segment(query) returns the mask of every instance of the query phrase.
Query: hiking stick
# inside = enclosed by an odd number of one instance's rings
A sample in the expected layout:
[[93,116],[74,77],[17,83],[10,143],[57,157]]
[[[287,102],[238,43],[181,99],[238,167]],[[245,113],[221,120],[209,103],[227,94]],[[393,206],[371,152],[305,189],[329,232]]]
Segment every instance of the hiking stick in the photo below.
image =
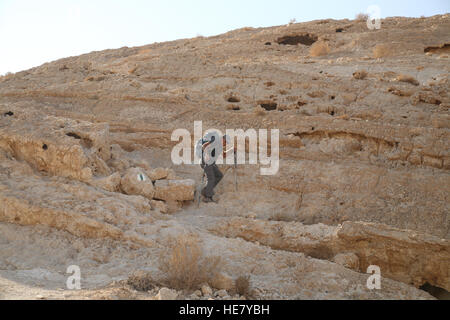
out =
[[197,208],[199,208],[201,196],[201,191],[203,187],[204,183],[204,179],[205,175],[203,171],[202,174],[201,184],[197,187],[196,194],[196,202]]
[[238,190],[237,181],[237,157],[235,152],[234,157],[234,176],[235,192],[239,191]]

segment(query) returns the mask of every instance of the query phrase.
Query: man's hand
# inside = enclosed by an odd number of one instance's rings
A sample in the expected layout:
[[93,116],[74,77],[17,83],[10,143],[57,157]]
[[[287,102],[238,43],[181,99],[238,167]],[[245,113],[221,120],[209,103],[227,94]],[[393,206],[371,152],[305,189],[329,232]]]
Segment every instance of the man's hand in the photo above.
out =
[[232,147],[227,150],[224,150],[223,152],[223,156],[224,160],[226,158],[226,154],[233,150],[234,150],[234,157],[236,162],[236,147]]

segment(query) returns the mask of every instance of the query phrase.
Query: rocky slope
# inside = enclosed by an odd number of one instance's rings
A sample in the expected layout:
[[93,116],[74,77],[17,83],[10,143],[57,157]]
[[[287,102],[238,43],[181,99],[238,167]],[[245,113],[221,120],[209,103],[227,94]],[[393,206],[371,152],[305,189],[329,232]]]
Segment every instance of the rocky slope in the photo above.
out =
[[[426,18],[389,18],[382,21],[381,30],[368,30],[364,21],[322,20],[269,28],[244,28],[214,37],[187,39],[133,48],[100,51],[60,60],[0,78],[0,298],[46,296],[50,298],[153,298],[158,289],[140,295],[122,283],[134,271],[147,270],[155,280],[165,278],[157,261],[173,237],[195,234],[206,256],[221,255],[222,268],[210,285],[229,292],[216,295],[222,298],[232,297],[234,278],[249,275],[254,299],[433,299],[423,288],[441,298],[450,288],[450,158],[449,69],[450,15]],[[173,165],[169,154],[176,142],[170,140],[173,129],[186,128],[193,134],[194,121],[201,121],[204,129],[280,129],[280,170],[275,176],[261,176],[257,165],[239,165],[237,170],[238,192],[234,189],[233,170],[224,165],[225,177],[217,189],[219,203],[194,205],[194,191],[202,176],[198,165]],[[81,267],[83,291],[64,291],[68,265]],[[371,265],[379,265],[383,277],[381,290],[368,290],[366,269]],[[205,289],[207,293],[177,292],[179,297],[208,299],[215,295]],[[328,47],[319,57],[314,47],[320,44]]]

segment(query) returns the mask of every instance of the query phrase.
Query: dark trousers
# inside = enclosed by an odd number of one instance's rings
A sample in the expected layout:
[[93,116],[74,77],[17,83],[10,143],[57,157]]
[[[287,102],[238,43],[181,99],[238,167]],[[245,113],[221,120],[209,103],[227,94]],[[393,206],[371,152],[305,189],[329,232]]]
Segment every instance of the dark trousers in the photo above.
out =
[[206,187],[202,190],[202,194],[203,196],[212,198],[214,194],[214,189],[216,185],[220,182],[223,177],[223,175],[215,163],[210,165],[203,164],[202,167],[207,177],[207,183]]

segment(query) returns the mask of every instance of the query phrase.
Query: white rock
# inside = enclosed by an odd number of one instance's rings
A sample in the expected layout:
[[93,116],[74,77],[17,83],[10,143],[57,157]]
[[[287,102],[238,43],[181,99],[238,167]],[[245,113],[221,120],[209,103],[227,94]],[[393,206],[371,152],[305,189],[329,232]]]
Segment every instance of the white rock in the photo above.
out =
[[149,171],[147,171],[149,178],[153,181],[159,180],[167,178],[168,172],[169,174],[169,169],[165,168],[156,168]]
[[174,290],[163,287],[164,288],[161,288],[156,296],[157,300],[176,300],[177,296],[178,298],[178,293]]
[[216,294],[218,296],[222,298],[227,297],[225,296],[229,296],[228,295],[227,291],[222,289],[222,290],[217,291]]
[[196,292],[195,290],[193,294],[198,297],[199,297],[203,294],[202,293],[200,290],[196,290]]
[[201,292],[202,292],[204,296],[212,295],[212,293],[213,293],[211,288],[207,285],[203,285],[201,288]]
[[122,178],[120,184],[121,189],[128,195],[140,195],[145,197],[149,199],[152,199],[155,192],[152,182],[144,172],[141,168],[129,168],[126,172]]

